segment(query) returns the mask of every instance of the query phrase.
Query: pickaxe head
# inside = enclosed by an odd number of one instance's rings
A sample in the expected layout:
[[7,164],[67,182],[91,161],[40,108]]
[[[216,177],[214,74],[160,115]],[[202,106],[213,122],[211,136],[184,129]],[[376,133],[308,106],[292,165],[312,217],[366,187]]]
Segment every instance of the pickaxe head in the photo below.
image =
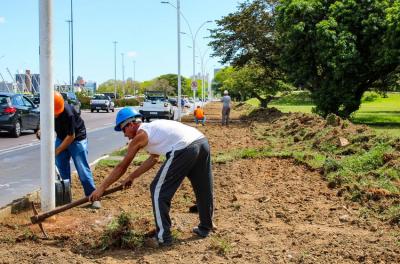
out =
[[45,238],[47,239],[49,238],[45,231],[44,230],[43,226],[41,221],[39,221],[38,214],[37,210],[33,202],[31,202],[33,213],[34,211],[34,216],[31,217],[31,222],[34,224],[38,224]]

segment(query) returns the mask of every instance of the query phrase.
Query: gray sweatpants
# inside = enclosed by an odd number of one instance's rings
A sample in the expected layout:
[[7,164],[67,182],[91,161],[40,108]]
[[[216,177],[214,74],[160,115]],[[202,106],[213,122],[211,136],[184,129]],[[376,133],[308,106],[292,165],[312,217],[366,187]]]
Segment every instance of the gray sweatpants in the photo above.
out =
[[228,125],[229,123],[229,117],[230,111],[230,107],[227,107],[223,106],[222,111],[222,125]]
[[171,220],[169,214],[172,199],[176,191],[186,176],[189,178],[195,194],[198,208],[200,222],[199,227],[205,231],[210,231],[212,228],[212,219],[214,207],[213,202],[213,178],[211,170],[211,160],[209,144],[207,139],[203,138],[192,143],[184,149],[167,153],[167,159],[158,172],[150,187],[154,214],[156,225],[157,237],[158,241],[162,243],[171,241],[172,239],[170,230],[171,226]]

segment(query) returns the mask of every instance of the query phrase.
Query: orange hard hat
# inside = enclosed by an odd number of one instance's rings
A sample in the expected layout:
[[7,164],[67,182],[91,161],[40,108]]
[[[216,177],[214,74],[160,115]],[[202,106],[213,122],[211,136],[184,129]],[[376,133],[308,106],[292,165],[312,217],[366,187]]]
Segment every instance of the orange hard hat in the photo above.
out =
[[57,115],[61,114],[64,110],[64,99],[63,97],[59,92],[55,91],[54,94],[54,114]]

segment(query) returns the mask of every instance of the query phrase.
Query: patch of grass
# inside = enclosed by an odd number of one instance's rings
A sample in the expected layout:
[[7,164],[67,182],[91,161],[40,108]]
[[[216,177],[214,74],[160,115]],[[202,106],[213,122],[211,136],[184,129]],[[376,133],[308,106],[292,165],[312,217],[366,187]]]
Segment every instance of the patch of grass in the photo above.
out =
[[120,162],[119,160],[111,159],[103,159],[101,160],[97,163],[96,168],[113,168]]
[[386,211],[386,221],[387,219],[390,223],[398,225],[400,224],[400,205],[396,205],[389,207]]
[[143,246],[145,237],[144,233],[137,231],[133,229],[132,221],[132,217],[128,212],[123,212],[114,219],[107,225],[101,240],[100,246],[101,250],[105,250],[114,248],[131,249],[137,248]]
[[248,100],[244,103],[246,103],[255,107],[259,107],[260,105],[260,101],[256,98],[252,98]]
[[225,256],[232,251],[233,248],[229,240],[225,239],[221,237],[213,237],[211,240],[210,250],[214,250],[220,255]]
[[120,149],[111,153],[110,156],[125,156],[127,152],[127,146],[123,147]]
[[271,103],[275,105],[310,105],[314,105],[309,92],[303,91],[296,91],[286,94],[284,94],[276,99],[274,99]]

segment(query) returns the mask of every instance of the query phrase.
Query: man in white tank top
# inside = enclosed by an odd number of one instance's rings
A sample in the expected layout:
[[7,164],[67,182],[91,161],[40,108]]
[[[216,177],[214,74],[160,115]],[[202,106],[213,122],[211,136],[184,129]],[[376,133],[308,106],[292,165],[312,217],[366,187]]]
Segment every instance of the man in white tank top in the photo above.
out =
[[139,150],[143,148],[149,152],[150,157],[139,166],[136,170],[123,180],[122,184],[127,187],[131,186],[132,182],[155,165],[160,155],[166,155],[166,160],[159,170],[150,187],[156,227],[156,241],[159,246],[167,246],[172,244],[171,223],[169,213],[171,201],[176,191],[185,177],[188,177],[192,185],[196,198],[200,224],[191,231],[202,238],[207,237],[213,226],[212,220],[214,207],[213,202],[213,179],[211,169],[211,159],[208,141],[204,135],[195,128],[183,124],[179,122],[168,120],[157,120],[150,123],[142,123],[140,114],[133,108],[125,107],[117,113],[115,131],[123,131],[124,135],[131,140],[128,147],[127,153],[123,160],[118,164],[104,181],[89,197],[90,201],[98,201],[106,189],[123,175]]

